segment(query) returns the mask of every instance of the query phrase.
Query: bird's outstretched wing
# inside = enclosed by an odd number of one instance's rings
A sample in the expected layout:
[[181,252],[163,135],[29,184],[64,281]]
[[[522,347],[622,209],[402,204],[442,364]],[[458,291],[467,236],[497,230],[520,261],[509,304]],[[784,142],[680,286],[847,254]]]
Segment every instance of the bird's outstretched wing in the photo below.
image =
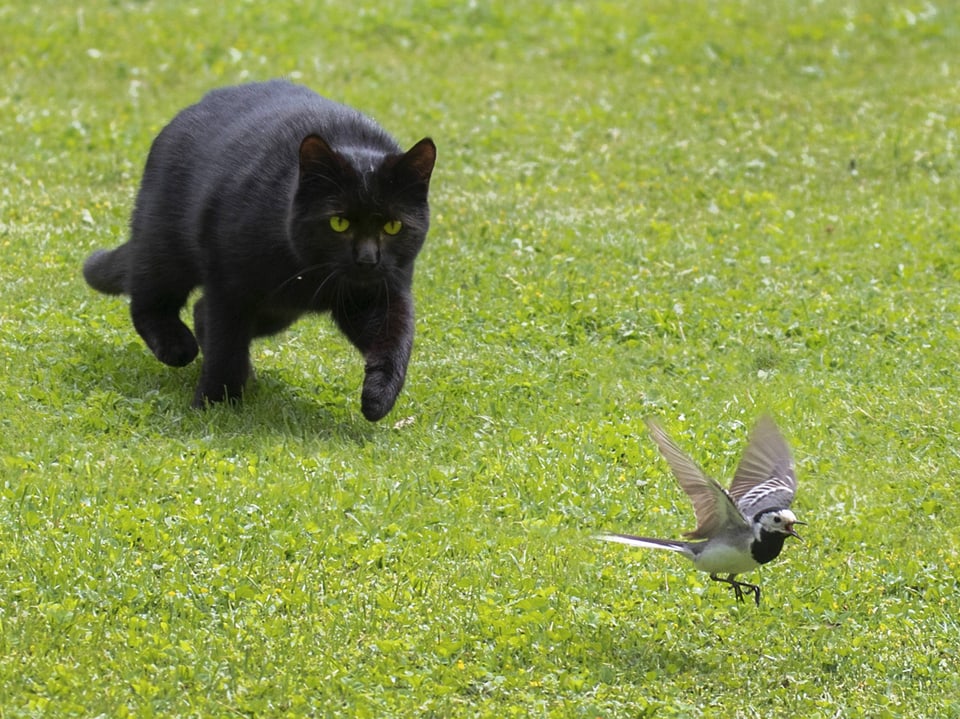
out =
[[729,493],[742,514],[749,519],[765,509],[790,507],[796,493],[797,483],[792,456],[786,441],[770,416],[764,415],[758,420],[736,471]]
[[705,475],[701,469],[685,454],[676,445],[655,420],[649,419],[646,422],[651,434],[682,488],[688,495],[693,503],[697,522],[696,530],[684,534],[684,536],[697,539],[707,539],[726,529],[749,526],[729,494],[714,480]]

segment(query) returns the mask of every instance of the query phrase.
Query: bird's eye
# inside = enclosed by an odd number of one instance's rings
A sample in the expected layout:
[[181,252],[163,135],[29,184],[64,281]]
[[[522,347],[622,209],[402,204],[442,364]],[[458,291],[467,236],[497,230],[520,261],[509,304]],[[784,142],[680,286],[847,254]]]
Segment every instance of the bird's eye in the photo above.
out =
[[781,523],[782,520],[780,516],[774,516],[774,518],[773,518],[775,523]]

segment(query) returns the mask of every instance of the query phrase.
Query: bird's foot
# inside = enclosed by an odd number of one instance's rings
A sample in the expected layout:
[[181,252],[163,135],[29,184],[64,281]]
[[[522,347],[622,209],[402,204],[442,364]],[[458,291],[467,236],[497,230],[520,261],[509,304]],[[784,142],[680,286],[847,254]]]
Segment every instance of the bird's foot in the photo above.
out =
[[744,602],[744,594],[743,589],[745,588],[754,593],[755,605],[760,606],[760,586],[735,580],[732,574],[727,577],[721,577],[715,574],[711,574],[710,577],[713,581],[723,582],[729,584],[734,590],[736,600],[740,602]]
[[756,606],[760,607],[760,587],[757,585],[746,583],[742,583],[738,582],[737,584],[741,586],[747,588],[754,593],[754,597]]

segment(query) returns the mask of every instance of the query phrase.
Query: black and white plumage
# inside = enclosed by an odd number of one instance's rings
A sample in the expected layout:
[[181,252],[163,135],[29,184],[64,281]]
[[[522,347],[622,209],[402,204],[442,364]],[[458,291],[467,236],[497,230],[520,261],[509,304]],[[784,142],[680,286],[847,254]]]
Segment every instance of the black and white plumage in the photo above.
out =
[[753,570],[779,556],[787,536],[800,537],[793,527],[801,523],[790,509],[797,487],[793,460],[788,445],[773,420],[764,415],[755,426],[728,491],[706,475],[668,436],[654,420],[647,421],[650,432],[681,486],[693,502],[697,523],[696,529],[683,535],[696,541],[670,540],[611,533],[600,535],[600,539],[635,546],[674,551],[691,559],[697,569],[709,573],[711,579],[730,584],[738,601],[743,601],[743,589],[752,590],[757,606],[760,602],[760,586],[735,580],[735,575]]

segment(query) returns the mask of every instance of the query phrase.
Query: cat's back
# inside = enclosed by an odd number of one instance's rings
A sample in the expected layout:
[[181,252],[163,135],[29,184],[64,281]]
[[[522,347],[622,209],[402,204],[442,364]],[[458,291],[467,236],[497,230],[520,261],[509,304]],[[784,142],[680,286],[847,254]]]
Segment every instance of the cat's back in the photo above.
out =
[[189,239],[214,230],[235,230],[235,225],[280,227],[286,220],[286,213],[298,176],[300,144],[308,135],[318,135],[362,172],[389,155],[402,152],[398,144],[375,121],[356,110],[323,97],[309,89],[280,79],[267,82],[230,86],[208,92],[199,102],[180,111],[155,139],[147,159],[133,217],[134,236],[161,216],[171,229],[170,235]]
[[345,149],[360,146],[387,154],[401,151],[396,142],[371,119],[356,110],[326,98],[305,87],[281,80],[220,88],[210,91],[197,103],[181,111],[157,138],[157,143],[172,148],[183,160],[192,158],[217,164],[221,160],[235,158],[248,164],[262,158],[295,165],[300,143],[309,134],[321,135],[334,149]]

